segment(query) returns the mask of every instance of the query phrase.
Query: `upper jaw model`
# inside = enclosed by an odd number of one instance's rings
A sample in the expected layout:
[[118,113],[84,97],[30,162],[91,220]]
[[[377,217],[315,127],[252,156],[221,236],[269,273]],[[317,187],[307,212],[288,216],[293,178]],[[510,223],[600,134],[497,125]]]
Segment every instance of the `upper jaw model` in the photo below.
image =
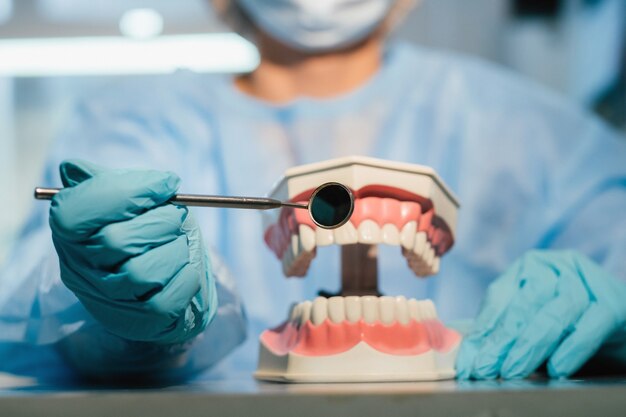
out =
[[264,240],[281,261],[286,276],[305,276],[319,246],[335,244],[342,246],[342,290],[340,296],[321,297],[292,306],[289,319],[278,327],[261,334],[259,364],[255,376],[260,379],[294,382],[414,381],[447,379],[455,376],[454,363],[461,338],[459,334],[443,325],[437,318],[435,307],[431,301],[385,296],[379,297],[377,270],[376,244],[399,245],[410,269],[419,277],[438,273],[441,258],[454,244],[458,201],[431,168],[364,157],[347,157],[289,169],[270,194],[271,198],[306,203],[315,189],[325,182],[339,182],[350,188],[355,196],[354,212],[346,224],[334,230],[323,229],[316,226],[305,211],[287,208],[266,214]]

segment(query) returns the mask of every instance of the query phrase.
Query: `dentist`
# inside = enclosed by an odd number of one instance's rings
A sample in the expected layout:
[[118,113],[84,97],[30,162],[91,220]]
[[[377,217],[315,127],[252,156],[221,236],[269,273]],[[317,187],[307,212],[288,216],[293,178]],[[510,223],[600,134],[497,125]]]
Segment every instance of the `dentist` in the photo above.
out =
[[240,293],[247,311],[248,329],[253,337],[282,317],[292,301],[312,297],[319,288],[337,286],[337,254],[320,254],[309,279],[295,283],[281,279],[280,267],[261,242],[258,214],[229,211],[194,211],[162,204],[176,191],[261,196],[289,166],[356,154],[433,166],[463,201],[456,247],[443,260],[439,275],[426,281],[414,280],[402,261],[384,261],[395,280],[383,283],[383,291],[433,299],[444,320],[478,316],[461,349],[456,367],[461,378],[522,378],[547,361],[550,377],[568,377],[595,354],[606,354],[616,361],[625,360],[626,312],[626,141],[602,122],[541,87],[478,60],[427,50],[389,39],[390,32],[413,4],[411,0],[214,0],[215,9],[233,28],[254,40],[261,54],[261,64],[251,74],[220,76],[180,72],[164,78],[121,84],[80,102],[68,127],[54,144],[41,183],[67,187],[53,201],[49,214],[44,204],[36,205],[0,278],[0,354],[25,357],[13,364],[12,372],[35,373],[35,356],[47,361],[46,369],[64,373],[65,363],[89,378],[188,378],[219,362],[222,370],[251,370],[255,362],[255,336],[224,361],[223,357],[243,341],[246,328]]

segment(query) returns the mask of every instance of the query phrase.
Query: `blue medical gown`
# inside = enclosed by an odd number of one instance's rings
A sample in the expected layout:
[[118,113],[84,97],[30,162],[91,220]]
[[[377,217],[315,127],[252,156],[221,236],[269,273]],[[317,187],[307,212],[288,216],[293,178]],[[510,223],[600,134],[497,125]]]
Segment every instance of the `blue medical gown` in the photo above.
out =
[[[455,246],[443,259],[440,274],[427,280],[415,278],[409,270],[398,247],[380,247],[379,264],[382,291],[387,294],[433,299],[444,321],[475,316],[486,288],[511,262],[530,248],[575,248],[601,263],[605,268],[626,280],[626,141],[600,121],[539,86],[477,60],[424,50],[397,42],[387,48],[383,69],[358,91],[328,100],[304,98],[282,105],[271,105],[245,95],[234,88],[232,77],[180,72],[172,76],[116,85],[81,103],[61,138],[53,146],[42,181],[43,185],[60,186],[57,171],[61,159],[82,158],[110,167],[147,167],[174,171],[182,177],[181,192],[256,196],[265,195],[288,167],[348,155],[365,155],[432,166],[462,201]],[[258,333],[284,319],[291,303],[314,297],[319,289],[338,291],[340,279],[339,250],[337,246],[320,248],[306,279],[284,279],[279,262],[262,241],[261,215],[254,211],[194,209],[214,258],[219,265],[220,311],[199,342],[188,348],[189,370],[210,365],[236,346],[242,336],[242,319],[236,294],[241,294],[248,318],[248,340],[217,369],[252,370],[256,362]],[[0,337],[7,341],[30,344],[24,356],[44,345],[99,329],[71,292],[62,285],[47,223],[47,203],[37,202],[2,275],[0,286]],[[90,360],[84,344],[73,344],[74,363]],[[112,341],[101,335],[90,349],[105,350]]]

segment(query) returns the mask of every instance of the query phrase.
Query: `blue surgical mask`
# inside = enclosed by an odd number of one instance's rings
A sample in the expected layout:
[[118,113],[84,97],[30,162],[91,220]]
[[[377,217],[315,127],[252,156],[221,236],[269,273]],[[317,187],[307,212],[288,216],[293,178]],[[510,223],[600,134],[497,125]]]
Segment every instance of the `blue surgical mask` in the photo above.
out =
[[276,39],[299,50],[310,51],[318,51],[331,50],[354,44],[364,39],[378,27],[387,15],[391,7],[397,0],[238,0],[240,5],[259,28]]

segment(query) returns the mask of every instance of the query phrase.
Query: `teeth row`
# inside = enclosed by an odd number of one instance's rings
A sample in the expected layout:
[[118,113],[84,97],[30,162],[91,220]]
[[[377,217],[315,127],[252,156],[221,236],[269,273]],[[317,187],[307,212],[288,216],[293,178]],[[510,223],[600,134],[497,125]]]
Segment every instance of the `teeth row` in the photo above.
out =
[[400,245],[411,269],[419,276],[426,276],[436,274],[439,270],[439,258],[435,253],[434,249],[428,240],[426,232],[417,232],[417,223],[413,221],[406,224],[400,232],[394,224],[386,224],[381,227],[375,222],[371,220],[364,220],[357,229],[352,222],[348,222],[339,228],[332,230],[319,228],[313,229],[306,225],[300,225],[298,235],[291,235],[291,244],[283,256],[283,270],[287,276],[304,276],[311,261],[315,256],[314,251],[317,246],[328,246],[334,244],[343,245],[360,243],[369,244],[385,243],[391,245]]
[[298,327],[310,320],[315,325],[321,324],[327,319],[334,323],[351,322],[357,322],[362,319],[367,323],[373,323],[378,321],[384,324],[391,324],[397,321],[405,325],[411,320],[420,321],[438,318],[436,310],[431,300],[425,300],[407,299],[402,296],[396,297],[351,296],[347,297],[334,297],[328,298],[318,297],[313,302],[305,301],[292,307],[289,319]]
[[403,227],[401,235],[401,242],[403,253],[407,260],[409,266],[417,276],[423,276],[433,275],[439,272],[440,258],[436,254],[434,249],[428,240],[426,232],[416,232],[417,228],[416,222],[409,222]]
[[303,225],[300,226],[300,233],[309,245],[326,246],[334,243],[341,245],[361,243],[366,244],[376,244],[383,243],[396,246],[401,244],[401,233],[395,225],[391,224],[386,224],[381,227],[375,221],[367,219],[361,222],[357,229],[352,222],[348,222],[339,228],[332,230],[318,228],[314,231],[308,227]]

